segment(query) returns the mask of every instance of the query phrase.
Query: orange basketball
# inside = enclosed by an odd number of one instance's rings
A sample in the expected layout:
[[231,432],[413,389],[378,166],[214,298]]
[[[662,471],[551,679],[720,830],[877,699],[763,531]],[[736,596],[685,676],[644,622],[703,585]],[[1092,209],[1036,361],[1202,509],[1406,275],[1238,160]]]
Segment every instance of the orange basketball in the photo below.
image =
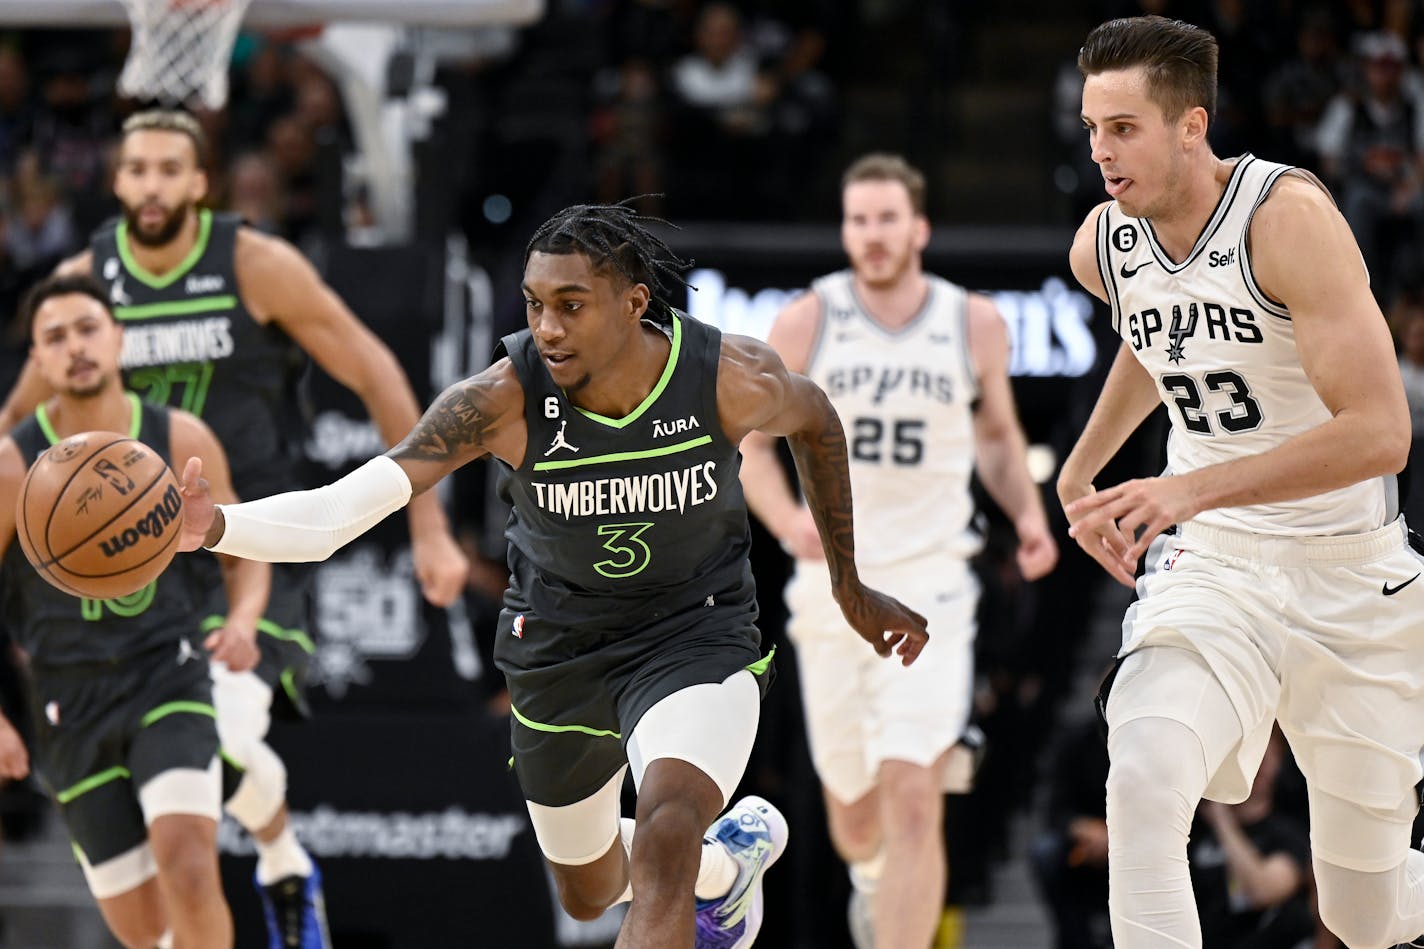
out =
[[174,557],[181,524],[183,503],[179,483],[163,459],[145,444],[117,433],[99,431],[76,434],[43,452],[28,471],[17,501],[16,534],[26,557],[48,582],[73,596],[110,600],[138,592],[158,577]]

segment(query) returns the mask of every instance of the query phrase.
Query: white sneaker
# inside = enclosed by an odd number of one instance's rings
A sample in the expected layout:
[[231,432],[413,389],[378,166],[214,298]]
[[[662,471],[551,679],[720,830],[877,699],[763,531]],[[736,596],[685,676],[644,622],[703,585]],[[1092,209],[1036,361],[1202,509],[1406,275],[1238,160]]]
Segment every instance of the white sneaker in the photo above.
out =
[[745,949],[752,946],[761,926],[764,913],[762,882],[765,872],[779,857],[786,847],[789,831],[784,817],[774,806],[760,797],[748,796],[739,801],[710,828],[707,838],[725,847],[738,865],[738,873],[728,893],[719,899],[697,902],[695,948],[700,949]]

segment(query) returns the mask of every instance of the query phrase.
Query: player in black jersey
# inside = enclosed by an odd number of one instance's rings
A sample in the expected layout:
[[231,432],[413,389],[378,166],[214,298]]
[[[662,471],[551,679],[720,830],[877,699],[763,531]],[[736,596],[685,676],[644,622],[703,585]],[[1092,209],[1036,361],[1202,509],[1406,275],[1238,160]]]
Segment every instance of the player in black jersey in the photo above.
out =
[[[685,266],[630,208],[577,206],[563,211],[538,229],[527,250],[523,284],[529,329],[504,339],[505,359],[445,391],[400,445],[332,485],[214,510],[202,490],[200,462],[185,468],[185,550],[200,546],[271,561],[322,559],[455,469],[487,454],[497,461],[513,510],[508,526],[511,574],[495,654],[511,690],[514,765],[565,909],[578,918],[594,918],[619,900],[633,899],[617,945],[622,949],[739,949],[752,945],[762,918],[761,876],[786,845],[787,825],[772,805],[746,797],[709,828],[741,779],[753,740],[770,657],[761,655],[737,446],[752,429],[788,437],[823,543],[837,600],[850,623],[880,654],[913,662],[927,640],[923,618],[860,582],[855,565],[846,442],[835,412],[818,386],[786,370],[771,348],[750,338],[728,337],[673,310],[663,299],[665,281]],[[638,792],[636,820],[619,820],[619,790],[630,767]]]
[[[33,680],[37,770],[57,800],[88,883],[112,932],[126,947],[231,947],[233,927],[218,875],[216,833],[224,789],[211,682],[199,642],[200,596],[181,559],[141,592],[115,600],[80,599],[53,588],[27,564],[14,541],[16,499],[28,467],[42,451],[70,435],[93,430],[124,432],[144,442],[167,460],[196,453],[210,465],[216,490],[235,500],[222,448],[206,425],[186,412],[146,406],[122,388],[118,368],[123,331],[107,308],[105,288],[86,276],[45,280],[31,291],[22,314],[31,327],[32,364],[56,393],[0,442],[0,550],[3,554],[3,617],[27,656]],[[228,623],[201,643],[234,670],[250,668],[257,662],[256,624],[266,604],[271,573],[264,565],[225,557],[221,561],[229,602]],[[29,770],[28,756],[14,728],[0,717],[0,778],[22,778]]]
[[[393,444],[418,418],[418,403],[393,353],[358,320],[292,245],[245,225],[235,216],[198,208],[207,191],[205,137],[194,119],[181,112],[154,109],[126,120],[114,187],[124,215],[95,232],[89,249],[61,265],[62,273],[91,273],[105,284],[115,314],[127,329],[123,364],[126,384],[148,401],[187,409],[207,421],[232,459],[234,486],[241,497],[256,497],[296,487],[297,425],[291,392],[309,354],[330,376],[357,394],[388,444]],[[272,599],[259,627],[263,656],[253,676],[214,669],[226,749],[250,771],[252,793],[241,796],[237,806],[257,828],[258,875],[276,949],[286,944],[275,927],[297,919],[302,932],[286,934],[304,949],[319,949],[319,876],[286,821],[285,766],[264,741],[270,714],[306,713],[302,685],[311,656],[311,570],[284,566],[274,570]],[[468,575],[468,562],[452,537],[436,496],[430,495],[410,508],[414,571],[428,601],[446,607],[461,593]],[[0,413],[0,431],[10,428],[49,391],[34,369],[28,367]],[[219,599],[209,604],[207,615],[220,622],[225,608]],[[216,571],[210,562],[191,569]]]

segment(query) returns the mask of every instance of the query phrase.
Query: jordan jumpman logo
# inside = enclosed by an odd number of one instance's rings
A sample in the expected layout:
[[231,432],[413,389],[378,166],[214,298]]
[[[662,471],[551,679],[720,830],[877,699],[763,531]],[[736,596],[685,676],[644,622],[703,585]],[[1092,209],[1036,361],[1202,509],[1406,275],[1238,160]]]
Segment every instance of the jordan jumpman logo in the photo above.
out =
[[543,455],[547,457],[560,448],[564,448],[576,453],[581,450],[567,442],[564,434],[567,423],[567,419],[562,420],[559,428],[550,446]]

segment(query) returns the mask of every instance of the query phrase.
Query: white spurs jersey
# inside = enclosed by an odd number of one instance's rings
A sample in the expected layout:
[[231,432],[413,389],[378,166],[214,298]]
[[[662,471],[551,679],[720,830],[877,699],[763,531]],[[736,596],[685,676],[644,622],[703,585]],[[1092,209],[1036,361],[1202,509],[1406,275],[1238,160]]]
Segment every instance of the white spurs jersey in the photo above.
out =
[[[1332,417],[1302,369],[1288,309],[1266,297],[1253,278],[1247,243],[1250,222],[1280,176],[1292,168],[1244,155],[1238,160],[1216,208],[1187,258],[1178,265],[1161,249],[1149,220],[1126,216],[1115,203],[1104,208],[1097,225],[1097,261],[1112,309],[1113,326],[1154,379],[1172,423],[1168,440],[1168,470],[1178,474],[1266,451]],[[1372,480],[1300,500],[1210,510],[1196,516],[1197,522],[1227,529],[1282,535],[1337,535],[1371,531],[1398,517],[1397,492],[1393,476]]]
[[968,349],[965,289],[929,274],[929,292],[922,310],[903,328],[892,331],[875,322],[856,297],[850,269],[817,278],[812,287],[821,304],[821,323],[806,373],[825,390],[840,416],[848,444],[857,559],[862,565],[883,565],[938,552],[969,557],[979,546],[978,538],[969,528],[974,509],[969,484],[974,463],[973,406],[979,392]]

